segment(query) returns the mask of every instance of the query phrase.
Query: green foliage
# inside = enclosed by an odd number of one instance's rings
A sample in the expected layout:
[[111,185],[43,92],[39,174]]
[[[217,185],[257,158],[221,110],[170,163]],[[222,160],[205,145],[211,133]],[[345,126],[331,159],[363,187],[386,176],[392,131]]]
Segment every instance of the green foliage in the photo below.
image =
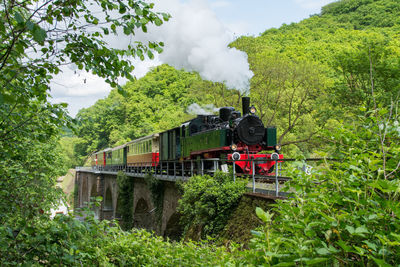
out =
[[270,210],[274,202],[273,200],[269,201],[261,198],[248,196],[244,195],[240,200],[239,204],[234,210],[221,234],[217,237],[224,243],[235,242],[241,244],[244,248],[248,249],[248,246],[253,236],[251,231],[261,226],[262,226],[263,222],[258,218],[254,211],[258,206],[265,210]]
[[57,265],[80,266],[211,266],[234,265],[234,257],[224,249],[205,243],[195,243],[189,242],[185,244],[176,242],[172,243],[164,241],[162,237],[157,237],[150,233],[143,230],[136,230],[129,232],[122,231],[115,222],[110,222],[105,220],[100,222],[93,217],[89,206],[85,211],[85,219],[81,221],[77,220],[72,216],[57,215],[52,221],[44,217],[35,224],[16,229],[0,225],[0,252],[3,266],[28,265],[46,265],[50,266]]
[[237,205],[246,188],[247,180],[243,179],[236,179],[236,183],[232,180],[232,176],[218,171],[213,177],[208,175],[191,177],[191,179],[183,185],[184,192],[179,202],[178,211],[182,214],[181,222],[184,226],[185,233],[192,227],[200,228],[200,235],[203,239],[207,236],[217,236],[224,228],[232,212]]
[[55,152],[57,148],[55,137],[45,142],[40,142],[30,139],[28,135],[26,138],[12,139],[16,142],[10,143],[0,142],[0,175],[3,179],[0,179],[0,224],[10,225],[24,224],[40,215],[43,210],[45,211],[50,209],[55,201],[62,197],[62,192],[54,187],[57,177],[61,175],[63,170],[62,160]]
[[398,1],[394,0],[343,0],[341,1],[334,2],[323,7],[321,13],[324,16],[331,16],[336,20],[345,23],[351,23],[355,29],[362,29],[368,27],[392,27],[400,24],[400,6]]
[[162,225],[162,221],[163,209],[164,199],[165,183],[162,181],[156,178],[150,174],[147,174],[144,179],[151,193],[151,197],[155,208],[155,217],[157,221],[155,224],[160,226]]
[[[22,226],[31,223],[43,212],[47,212],[62,196],[55,186],[56,178],[66,166],[74,165],[71,149],[64,146],[64,155],[59,156],[62,152],[56,137],[60,135],[62,127],[73,128],[73,123],[70,117],[66,115],[66,104],[51,104],[49,100],[49,86],[51,79],[61,71],[61,66],[72,64],[105,79],[113,87],[118,87],[117,80],[120,76],[133,79],[132,74],[133,66],[129,58],[140,51],[160,50],[161,43],[152,43],[144,44],[136,42],[125,50],[116,49],[108,45],[105,36],[122,31],[126,34],[132,34],[139,28],[145,32],[147,25],[154,23],[158,25],[170,17],[166,14],[157,14],[152,11],[153,5],[140,1],[121,1],[117,3],[110,1],[92,1],[89,6],[86,1],[47,1],[39,3],[35,0],[21,1],[6,1],[0,3],[0,163],[0,223],[6,227]],[[121,14],[114,18],[116,10]],[[63,144],[73,142],[64,140]]]
[[121,219],[120,223],[122,228],[126,230],[132,229],[133,225],[133,199],[134,181],[132,177],[128,177],[125,173],[120,171],[117,175],[117,183],[119,192],[118,199],[117,209],[116,213],[118,214]]
[[64,164],[64,168],[67,170],[73,168],[77,166],[81,166],[82,162],[79,158],[75,151],[75,147],[80,141],[80,139],[76,137],[61,137],[59,141],[61,148],[60,148],[62,152],[61,154],[62,160]]
[[400,137],[399,116],[394,107],[391,111],[383,108],[363,116],[353,127],[344,126],[328,134],[335,145],[337,156],[341,157],[342,161],[333,163],[331,167],[309,176],[295,170],[293,174],[294,179],[287,185],[295,191],[288,200],[279,201],[275,206],[273,221],[270,214],[257,209],[257,215],[265,222],[265,226],[255,234],[253,246],[254,251],[248,253],[256,264],[317,264],[362,265],[366,266],[379,265],[394,265],[399,262],[400,248],[399,236],[400,226],[400,206],[399,202],[400,180],[399,172],[400,160],[400,150],[397,144]]
[[353,116],[360,115],[359,107],[364,106],[369,110],[374,109],[371,91],[371,67],[376,101],[387,107],[392,100],[399,99],[400,84],[399,63],[399,24],[400,5],[398,1],[390,0],[341,0],[323,7],[321,14],[313,16],[300,22],[282,26],[278,29],[268,29],[260,37],[241,37],[230,45],[248,53],[250,66],[255,74],[251,81],[251,97],[258,100],[257,107],[263,117],[264,123],[277,125],[279,139],[284,146],[285,155],[293,156],[303,153],[310,155],[316,147],[321,147],[324,143],[314,141],[329,120],[343,120],[346,124]]

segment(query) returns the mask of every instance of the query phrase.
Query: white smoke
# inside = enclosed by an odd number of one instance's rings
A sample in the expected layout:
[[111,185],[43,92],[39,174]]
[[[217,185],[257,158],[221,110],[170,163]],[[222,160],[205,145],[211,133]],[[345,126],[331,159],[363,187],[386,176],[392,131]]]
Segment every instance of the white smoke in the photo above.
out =
[[249,68],[246,53],[240,51],[234,48],[229,48],[228,45],[234,40],[233,35],[218,19],[205,0],[194,0],[183,2],[176,0],[163,0],[155,2],[155,10],[169,13],[173,16],[169,21],[164,23],[161,27],[150,27],[147,34],[138,34],[139,39],[144,40],[161,41],[165,43],[164,52],[160,54],[159,59],[163,62],[171,65],[179,69],[182,68],[188,71],[198,71],[202,78],[216,82],[224,82],[228,88],[239,90],[243,94],[248,94],[249,88],[249,80],[253,75]]
[[209,104],[202,106],[196,103],[192,103],[186,110],[186,113],[193,115],[211,115],[215,112],[219,111],[219,108],[216,108],[213,104]]

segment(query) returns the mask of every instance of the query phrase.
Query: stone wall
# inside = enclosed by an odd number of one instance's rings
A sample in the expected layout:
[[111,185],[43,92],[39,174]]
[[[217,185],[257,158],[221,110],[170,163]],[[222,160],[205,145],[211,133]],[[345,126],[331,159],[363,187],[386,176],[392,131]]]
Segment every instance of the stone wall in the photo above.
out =
[[[133,202],[133,225],[137,228],[144,228],[154,232],[159,235],[173,237],[179,234],[179,217],[176,210],[180,196],[179,192],[174,182],[162,181],[164,190],[163,194],[162,213],[161,220],[158,220],[157,215],[161,211],[156,211],[162,207],[155,207],[153,200],[152,194],[144,178],[130,177],[134,179]],[[75,179],[78,191],[75,202],[75,209],[85,207],[92,197],[102,196],[101,207],[95,210],[96,216],[100,219],[108,219],[106,220],[118,219],[117,207],[118,203],[118,192],[117,175],[96,173],[87,171],[77,171]]]

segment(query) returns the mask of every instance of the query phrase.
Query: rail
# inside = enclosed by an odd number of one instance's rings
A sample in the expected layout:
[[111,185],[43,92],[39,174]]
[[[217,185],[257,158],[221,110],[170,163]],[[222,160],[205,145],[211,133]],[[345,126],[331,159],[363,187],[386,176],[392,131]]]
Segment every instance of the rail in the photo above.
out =
[[[290,180],[290,177],[284,176],[284,172],[283,163],[297,161],[296,159],[262,159],[258,158],[254,159],[239,160],[214,158],[208,159],[186,160],[171,160],[155,162],[148,162],[132,163],[125,165],[111,165],[103,166],[81,167],[76,167],[76,171],[91,172],[109,174],[116,174],[120,171],[124,172],[127,176],[138,177],[145,177],[150,174],[157,179],[171,181],[186,180],[195,175],[203,175],[207,174],[211,176],[218,170],[229,174],[229,167],[231,168],[232,178],[235,182],[237,177],[251,178],[251,189],[254,194],[257,190],[257,184],[263,183],[272,185],[274,183],[274,188],[273,192],[267,192],[280,197],[280,184]],[[265,163],[267,162],[275,162],[273,170],[267,175],[263,175],[257,174],[256,163]],[[234,167],[236,162],[250,162],[251,170],[248,174],[238,173]],[[309,174],[311,167],[307,164],[303,164],[303,171]],[[305,162],[310,161],[317,161],[328,160],[324,158],[305,159]]]

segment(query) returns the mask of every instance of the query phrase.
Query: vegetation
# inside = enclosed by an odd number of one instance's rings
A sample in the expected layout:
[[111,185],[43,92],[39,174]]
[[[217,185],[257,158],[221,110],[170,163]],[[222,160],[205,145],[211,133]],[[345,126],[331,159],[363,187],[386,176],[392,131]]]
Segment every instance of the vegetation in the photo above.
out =
[[120,219],[120,224],[123,230],[128,230],[132,229],[133,225],[133,196],[134,182],[132,178],[127,176],[124,172],[118,172],[117,179],[117,183],[119,191],[118,201],[117,206],[116,217]]
[[[63,156],[58,141],[62,127],[74,128],[71,120],[65,111],[66,104],[50,104],[49,99],[49,83],[65,64],[74,64],[80,69],[84,69],[104,78],[111,86],[123,89],[115,83],[120,76],[132,79],[131,72],[133,68],[128,56],[137,56],[142,58],[145,52],[151,58],[154,51],[161,52],[162,43],[132,44],[125,50],[116,49],[109,46],[105,37],[120,31],[132,35],[138,27],[145,31],[148,24],[160,25],[164,20],[168,20],[169,15],[152,13],[152,5],[141,1],[116,2],[108,1],[92,1],[90,5],[85,1],[6,1],[0,3],[0,178],[0,223],[5,234],[35,226],[39,217],[50,210],[51,206],[56,205],[63,193],[55,187],[56,179],[75,161],[65,162],[66,158],[70,158],[71,151],[66,151]],[[111,13],[120,13],[119,18],[112,18]],[[105,14],[101,18],[97,17],[98,13]],[[92,12],[93,8],[100,12]]]
[[205,243],[180,242],[170,243],[144,230],[122,231],[117,224],[105,220],[100,222],[94,218],[94,214],[87,207],[86,212],[87,216],[83,222],[77,220],[72,216],[57,215],[54,220],[50,220],[45,216],[39,219],[35,225],[21,229],[18,233],[5,226],[0,226],[0,253],[3,266],[28,265],[44,265],[51,266],[56,265],[79,266],[186,266],[203,266],[228,265],[234,262],[233,254],[229,253],[226,249]]
[[[235,183],[231,176],[222,172],[218,172],[212,177],[208,175],[191,177],[189,181],[183,184],[183,193],[182,197],[179,201],[179,205],[178,210],[181,214],[181,222],[184,226],[185,233],[191,238],[195,240],[203,239],[207,236],[215,237],[223,230],[233,210],[237,205],[241,197],[246,190],[247,180],[243,179],[236,179]],[[193,234],[188,233],[192,230]]]
[[288,200],[278,201],[274,210],[275,216],[258,209],[258,215],[265,222],[265,226],[256,235],[250,257],[258,264],[295,263],[303,265],[321,263],[332,265],[392,266],[399,262],[400,238],[399,234],[400,216],[399,194],[400,184],[399,168],[400,164],[400,150],[397,144],[400,136],[399,114],[383,108],[355,122],[353,126],[342,126],[331,138],[335,142],[336,154],[342,161],[334,163],[332,167],[316,172],[309,176],[299,173],[293,173],[294,178],[287,186],[296,189]]
[[[54,185],[63,168],[76,164],[92,151],[119,144],[144,135],[173,127],[192,116],[184,111],[192,103],[240,107],[240,94],[224,85],[202,80],[198,75],[164,65],[155,68],[142,79],[130,82],[123,88],[115,83],[120,76],[129,78],[133,67],[127,57],[134,55],[142,59],[146,53],[151,59],[153,52],[161,52],[162,43],[137,44],[125,50],[109,48],[105,37],[118,31],[131,34],[138,28],[145,30],[148,23],[159,25],[170,16],[151,12],[152,5],[141,1],[120,2],[92,1],[106,16],[100,19],[81,1],[52,1],[40,3],[29,1],[3,1],[0,5],[0,208],[0,254],[3,265],[157,265],[166,266],[209,265],[339,265],[389,266],[400,263],[399,204],[400,132],[398,106],[400,95],[400,27],[399,23],[400,3],[394,0],[341,0],[325,6],[321,13],[301,22],[267,30],[260,37],[241,37],[230,45],[247,52],[251,68],[255,75],[251,81],[251,96],[265,125],[277,125],[285,156],[312,155],[332,156],[340,160],[307,176],[294,170],[288,186],[294,191],[290,199],[279,201],[268,213],[257,208],[257,215],[264,223],[255,233],[249,250],[239,252],[233,245],[229,250],[206,243],[179,242],[171,243],[144,231],[123,231],[113,222],[98,222],[90,215],[82,222],[67,216],[58,216],[51,221],[46,213],[62,194]],[[234,183],[221,173],[214,177],[195,177],[186,184],[180,208],[186,231],[198,227],[203,238],[221,233],[244,188],[245,181]],[[105,79],[114,89],[109,96],[77,114],[77,126],[65,113],[65,104],[53,105],[48,102],[48,83],[61,70],[60,65],[72,63]],[[118,182],[126,203],[118,206],[128,207],[131,186],[127,178],[120,175]],[[77,128],[77,137],[65,136],[59,141],[62,127]],[[131,222],[129,210],[123,210],[126,222]],[[111,13],[121,13],[119,20],[112,18]]]

